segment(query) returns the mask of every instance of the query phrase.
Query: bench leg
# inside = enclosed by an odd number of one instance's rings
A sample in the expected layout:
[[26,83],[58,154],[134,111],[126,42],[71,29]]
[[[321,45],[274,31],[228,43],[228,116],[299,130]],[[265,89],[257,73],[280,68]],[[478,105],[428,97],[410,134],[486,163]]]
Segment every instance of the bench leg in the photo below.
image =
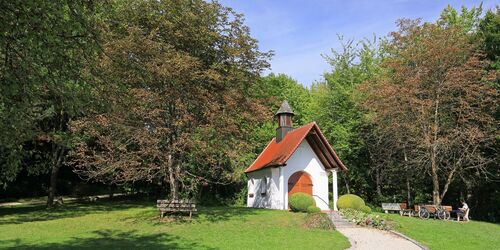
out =
[[190,211],[189,213],[189,217],[191,220],[192,216],[192,211]]

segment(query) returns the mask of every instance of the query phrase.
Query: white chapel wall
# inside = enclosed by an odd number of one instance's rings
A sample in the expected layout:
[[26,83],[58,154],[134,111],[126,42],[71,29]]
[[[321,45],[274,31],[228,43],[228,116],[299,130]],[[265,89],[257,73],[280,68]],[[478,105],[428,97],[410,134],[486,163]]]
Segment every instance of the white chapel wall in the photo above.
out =
[[[285,190],[288,191],[288,180],[291,175],[298,171],[305,171],[311,176],[313,184],[313,197],[315,200],[318,207],[323,210],[329,210],[328,179],[328,173],[306,140],[303,140],[297,149],[288,160],[283,172],[284,174],[284,178]],[[288,195],[285,195],[285,203],[288,209]]]
[[[283,196],[279,189],[279,168],[266,168],[264,169],[248,173],[248,182],[247,207],[265,208],[278,209],[282,209],[282,200],[281,202]],[[252,193],[254,197],[249,197]],[[263,190],[265,190],[265,194],[263,194]]]

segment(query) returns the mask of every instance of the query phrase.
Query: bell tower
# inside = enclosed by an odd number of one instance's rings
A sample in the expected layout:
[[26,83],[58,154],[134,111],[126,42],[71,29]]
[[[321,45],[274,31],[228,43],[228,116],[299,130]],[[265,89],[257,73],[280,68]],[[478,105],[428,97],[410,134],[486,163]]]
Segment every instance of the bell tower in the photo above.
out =
[[277,117],[278,122],[278,126],[276,130],[276,142],[278,143],[284,138],[286,134],[292,130],[293,130],[292,122],[292,118],[294,114],[290,106],[287,101],[288,100],[284,100],[280,107],[278,111],[276,112],[275,117]]

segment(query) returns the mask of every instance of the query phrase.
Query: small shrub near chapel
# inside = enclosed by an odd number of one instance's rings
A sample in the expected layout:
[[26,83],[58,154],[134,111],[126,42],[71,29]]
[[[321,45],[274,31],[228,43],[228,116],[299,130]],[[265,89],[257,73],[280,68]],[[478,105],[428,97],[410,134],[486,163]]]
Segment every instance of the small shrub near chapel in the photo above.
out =
[[359,210],[365,213],[370,214],[372,212],[371,208],[365,205],[361,207],[360,206]]
[[340,196],[337,202],[337,207],[340,209],[348,209],[346,208],[357,209],[357,210],[361,209],[361,207],[365,206],[365,201],[364,203],[363,199],[356,195],[351,194],[348,194]]
[[320,213],[321,211],[321,209],[315,206],[309,206],[307,209],[307,213]]
[[290,196],[289,201],[289,206],[292,211],[297,212],[308,212],[308,208],[311,206],[316,206],[315,201],[312,196],[309,195],[305,193],[302,193],[298,192],[300,193],[295,193]]

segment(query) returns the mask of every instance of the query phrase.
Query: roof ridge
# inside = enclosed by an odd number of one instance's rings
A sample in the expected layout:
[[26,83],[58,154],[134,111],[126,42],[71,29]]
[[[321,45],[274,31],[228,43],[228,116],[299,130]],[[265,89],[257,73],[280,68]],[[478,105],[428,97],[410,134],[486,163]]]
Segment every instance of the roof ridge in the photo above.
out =
[[[277,143],[275,137],[271,139],[271,140],[255,160],[245,171],[245,173],[249,173],[255,171],[265,168],[272,167],[283,166],[296,151],[299,146],[307,137],[313,129],[317,132],[318,143],[324,144],[325,153],[329,154],[334,159],[328,160],[322,164],[327,164],[331,168],[338,167],[342,170],[347,170],[347,169],[338,156],[333,148],[328,141],[315,121],[309,123],[294,129],[287,133],[281,142]],[[315,152],[317,156],[319,154]]]

